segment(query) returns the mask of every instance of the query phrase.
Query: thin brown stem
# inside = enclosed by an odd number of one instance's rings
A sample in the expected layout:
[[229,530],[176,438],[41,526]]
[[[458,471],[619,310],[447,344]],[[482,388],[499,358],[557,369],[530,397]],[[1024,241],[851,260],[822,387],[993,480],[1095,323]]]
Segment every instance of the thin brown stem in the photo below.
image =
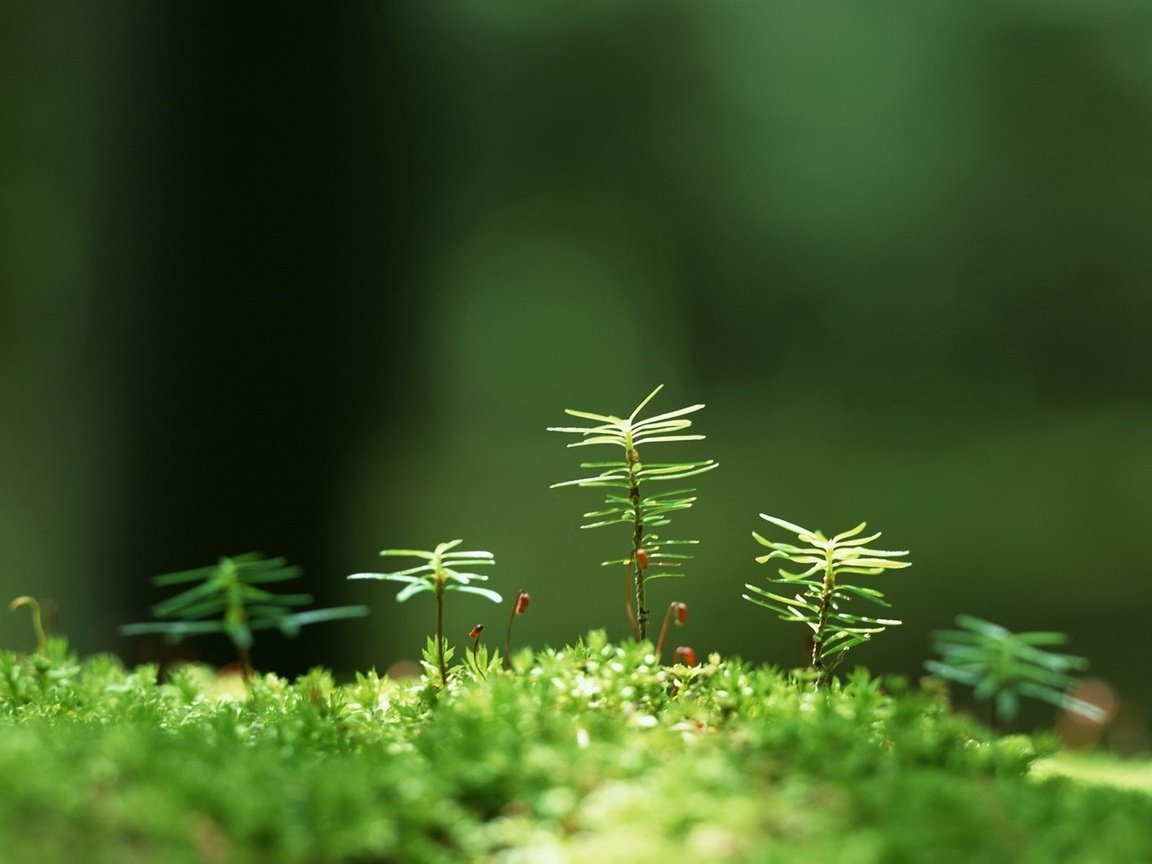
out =
[[669,606],[663,619],[656,646],[657,665],[661,662],[663,649],[668,628],[671,620],[676,611],[677,603],[673,602]]
[[678,626],[682,626],[686,622],[687,610],[686,604],[678,601],[673,601],[669,606],[664,617],[656,646],[657,663],[662,662],[662,654],[669,625],[674,619]]
[[625,582],[625,610],[633,637],[635,641],[640,641],[640,638],[636,617],[633,610],[632,591],[634,580],[631,562],[630,561],[625,570],[626,575]]
[[28,596],[14,598],[9,605],[9,609],[13,611],[22,606],[26,606],[30,608],[33,627],[37,641],[37,654],[42,657],[47,657],[47,636],[43,625],[41,605],[36,598]]
[[530,600],[530,596],[527,591],[521,589],[518,593],[512,605],[507,626],[506,637],[504,648],[504,654],[503,665],[506,670],[511,670],[510,649],[511,634],[514,620],[517,616],[525,614],[528,608]]
[[516,614],[516,605],[515,602],[509,616],[504,647],[503,668],[506,670],[511,670],[510,651],[511,634],[513,624]]
[[472,661],[472,667],[477,676],[486,680],[486,671],[482,669],[479,662],[478,653],[484,627],[482,624],[477,624],[472,630],[469,635],[474,641],[471,647]]

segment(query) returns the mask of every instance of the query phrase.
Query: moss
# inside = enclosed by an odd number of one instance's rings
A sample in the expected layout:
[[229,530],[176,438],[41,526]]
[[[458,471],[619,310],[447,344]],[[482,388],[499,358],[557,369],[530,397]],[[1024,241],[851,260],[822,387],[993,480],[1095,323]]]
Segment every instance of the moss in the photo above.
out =
[[114,657],[39,659],[0,653],[0,844],[5,862],[365,862],[705,860],[735,862],[1131,862],[1152,860],[1152,795],[1029,773],[1046,746],[1029,737],[996,738],[953,711],[940,695],[857,673],[817,694],[779,670],[713,657],[697,668],[659,666],[648,644],[616,645],[595,632],[574,646],[515,657],[516,672],[479,678],[459,666],[444,690],[364,673],[342,685],[321,669],[292,682],[266,674],[249,685],[200,667],[184,667],[157,685],[155,667],[124,669]]

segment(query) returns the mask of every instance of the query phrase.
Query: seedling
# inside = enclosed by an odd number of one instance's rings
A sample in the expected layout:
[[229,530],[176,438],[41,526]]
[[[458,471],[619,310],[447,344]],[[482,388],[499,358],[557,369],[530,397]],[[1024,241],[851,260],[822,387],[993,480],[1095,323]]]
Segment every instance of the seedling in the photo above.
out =
[[1096,706],[1071,696],[1068,691],[1077,683],[1071,672],[1085,670],[1090,663],[1083,657],[1047,651],[1042,646],[1064,645],[1069,639],[1065,633],[1050,631],[1014,633],[999,625],[969,615],[959,615],[955,620],[961,630],[940,630],[933,633],[935,650],[943,659],[925,661],[924,667],[942,678],[974,688],[974,697],[979,701],[991,700],[997,720],[1003,724],[1017,717],[1021,697],[1039,699],[1097,722],[1105,720],[1105,712]]
[[622,448],[624,460],[581,463],[580,468],[596,470],[598,474],[553,484],[551,489],[566,486],[599,487],[620,490],[606,494],[606,509],[585,513],[583,529],[619,524],[628,525],[631,531],[630,549],[626,556],[603,562],[604,566],[624,565],[626,569],[626,594],[625,609],[636,641],[646,638],[649,618],[646,593],[647,583],[655,579],[682,575],[678,569],[692,555],[665,550],[698,543],[693,540],[662,540],[650,529],[668,524],[669,513],[690,508],[695,501],[694,489],[682,488],[657,494],[645,494],[651,483],[683,479],[714,469],[719,464],[711,460],[684,462],[647,463],[641,462],[640,447],[650,444],[703,440],[703,434],[680,434],[693,423],[686,416],[705,407],[698,404],[640,420],[640,413],[661,389],[660,384],[626,418],[568,409],[564,413],[593,422],[592,426],[552,427],[547,430],[581,435],[581,439],[567,446],[576,447],[603,444]]
[[511,635],[513,624],[515,618],[526,613],[530,602],[530,594],[526,591],[520,590],[517,595],[513,604],[509,617],[504,648],[504,668],[511,669],[510,652]]
[[885,570],[909,567],[911,562],[891,560],[908,552],[870,549],[865,545],[880,537],[880,532],[861,538],[866,522],[828,539],[820,531],[812,531],[775,517],[760,513],[763,519],[796,535],[802,546],[768,540],[753,531],[754,538],[772,551],[755,559],[760,564],[779,558],[807,568],[796,574],[779,569],[779,578],[768,577],[772,583],[802,588],[791,599],[747,583],[744,599],[776,612],[782,620],[803,623],[812,630],[811,662],[817,687],[823,686],[850,649],[890,626],[902,624],[899,620],[857,615],[843,611],[842,607],[850,597],[855,596],[884,607],[890,606],[880,591],[843,582],[840,578],[846,575],[876,575]]
[[165,620],[124,625],[119,629],[123,635],[162,634],[173,643],[191,635],[224,632],[234,644],[245,680],[249,680],[252,672],[251,653],[254,630],[277,629],[286,636],[293,637],[305,625],[367,615],[368,607],[360,605],[303,611],[291,611],[314,601],[311,594],[275,594],[258,586],[262,584],[289,581],[300,577],[301,568],[287,565],[284,558],[265,559],[256,552],[232,557],[221,557],[216,565],[165,574],[154,578],[153,583],[158,587],[197,582],[201,583],[151,607],[151,612],[157,618]]
[[471,584],[475,581],[487,581],[486,575],[454,569],[461,567],[491,566],[495,562],[491,552],[455,550],[464,541],[458,540],[438,544],[433,551],[398,549],[383,550],[380,554],[386,557],[413,557],[425,560],[423,564],[403,570],[381,573],[360,573],[349,575],[348,579],[372,579],[405,583],[405,587],[396,596],[397,602],[403,602],[419,593],[431,592],[435,600],[435,642],[433,651],[441,687],[447,684],[447,662],[451,654],[445,650],[444,631],[444,596],[449,591],[474,594],[499,603],[503,601],[501,595],[494,591]]

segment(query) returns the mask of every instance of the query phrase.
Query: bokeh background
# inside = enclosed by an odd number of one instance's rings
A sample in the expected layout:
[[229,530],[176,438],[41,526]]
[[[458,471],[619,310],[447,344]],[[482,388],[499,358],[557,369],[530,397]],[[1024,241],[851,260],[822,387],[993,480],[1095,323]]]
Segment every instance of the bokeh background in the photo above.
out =
[[[835,532],[867,519],[891,547],[910,549],[914,568],[882,577],[903,625],[856,653],[873,670],[917,673],[934,630],[964,611],[1020,629],[1062,629],[1138,714],[1152,706],[1152,52],[1152,6],[1119,0],[831,3],[351,4],[323,7],[185,3],[41,4],[4,0],[0,5],[0,591],[54,600],[53,625],[83,652],[110,650],[145,660],[149,646],[117,636],[118,624],[147,617],[153,575],[256,548],[303,565],[318,604],[368,602],[371,618],[257,640],[256,663],[293,675],[320,662],[345,671],[414,657],[433,623],[426,597],[397,607],[389,585],[346,581],[346,574],[383,567],[377,550],[457,538],[497,554],[492,587],[532,592],[532,612],[516,625],[519,644],[563,645],[595,626],[625,637],[618,576],[597,563],[623,553],[626,530],[578,531],[580,514],[600,502],[594,491],[547,487],[576,475],[580,455],[543,427],[563,421],[564,407],[624,414],[659,382],[658,410],[704,401],[696,426],[709,438],[678,453],[722,463],[698,481],[698,507],[674,520],[673,533],[703,541],[685,581],[656,583],[654,609],[676,598],[692,608],[681,644],[782,664],[798,662],[800,633],[740,599],[743,583],[764,578],[752,537],[762,511]],[[458,644],[478,620],[500,633],[508,611],[477,600],[448,609]],[[0,645],[29,648],[32,634],[23,614],[0,617]],[[204,644],[200,656],[227,660],[227,645]]]

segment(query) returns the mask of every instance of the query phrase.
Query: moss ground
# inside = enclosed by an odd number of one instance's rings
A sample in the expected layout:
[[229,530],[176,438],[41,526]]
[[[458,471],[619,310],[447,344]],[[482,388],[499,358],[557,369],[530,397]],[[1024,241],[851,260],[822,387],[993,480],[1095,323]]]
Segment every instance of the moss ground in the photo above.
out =
[[1145,766],[1052,755],[1047,743],[1025,736],[994,738],[972,721],[952,712],[943,693],[870,677],[861,670],[819,695],[780,671],[712,657],[696,668],[659,666],[645,645],[616,645],[594,632],[572,648],[517,655],[512,674],[489,668],[486,677],[461,666],[443,692],[418,681],[393,681],[368,673],[339,686],[321,669],[290,683],[270,674],[245,685],[197,666],[175,670],[158,685],[156,667],[125,668],[113,657],[43,659],[0,653],[0,859],[9,864],[162,862],[644,862],[661,860],[845,864],[1093,862],[1152,862],[1152,789]]

